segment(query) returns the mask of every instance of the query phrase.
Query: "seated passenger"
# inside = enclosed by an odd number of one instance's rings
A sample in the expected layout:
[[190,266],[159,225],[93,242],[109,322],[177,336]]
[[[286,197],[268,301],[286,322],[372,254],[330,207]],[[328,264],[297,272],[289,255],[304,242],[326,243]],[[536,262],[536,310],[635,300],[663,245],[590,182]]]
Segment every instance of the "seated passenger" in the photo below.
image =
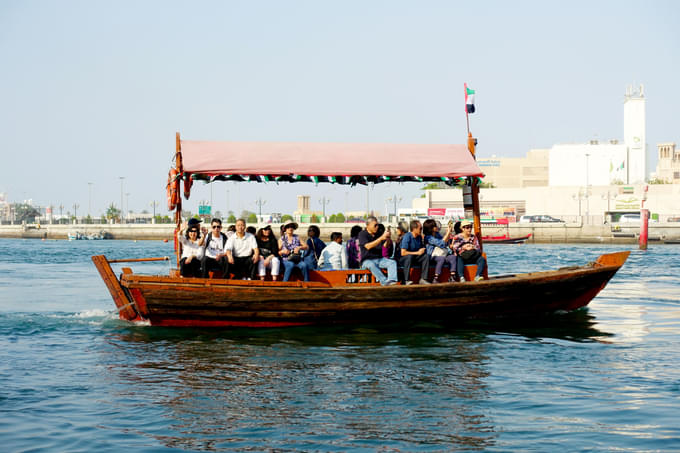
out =
[[308,238],[306,242],[308,248],[305,254],[304,258],[307,263],[310,270],[316,269],[317,267],[318,260],[322,252],[326,245],[319,237],[320,235],[320,230],[318,226],[314,225],[310,225],[308,229]]
[[338,232],[333,232],[330,237],[330,242],[323,250],[318,262],[319,269],[323,271],[347,269],[348,264],[346,248],[342,245],[342,233]]
[[401,250],[400,264],[403,266],[405,284],[409,285],[414,283],[410,279],[410,271],[412,264],[420,265],[421,271],[421,277],[418,284],[430,284],[427,280],[429,269],[429,257],[426,252],[425,242],[422,233],[422,226],[419,220],[412,220],[410,223],[410,231],[404,235],[400,244]]
[[225,246],[228,239],[226,235],[221,231],[222,225],[221,219],[213,218],[211,222],[211,228],[212,232],[205,237],[204,248],[204,255],[201,261],[201,274],[203,278],[208,278],[210,270],[220,270],[224,276],[227,266],[227,259],[225,251]]
[[479,241],[472,231],[472,221],[464,221],[461,222],[462,233],[455,236],[453,241],[452,248],[457,257],[457,266],[460,276],[460,281],[465,281],[464,272],[464,264],[477,264],[477,272],[474,281],[483,280],[483,275],[486,265],[486,259],[482,256]]
[[246,231],[246,224],[244,219],[238,219],[235,226],[236,230],[235,234],[229,238],[225,247],[228,263],[226,273],[233,273],[235,278],[242,278],[246,280],[254,279],[255,265],[259,260],[259,251],[257,247],[257,242],[254,236]]
[[404,221],[400,221],[397,227],[397,236],[393,242],[393,250],[390,258],[395,260],[395,261],[399,262],[401,255],[401,249],[400,247],[401,241],[406,233],[408,232],[408,224]]
[[435,219],[428,219],[423,222],[423,232],[428,256],[430,257],[430,260],[435,262],[435,271],[432,283],[439,283],[439,278],[443,269],[444,264],[448,264],[451,271],[451,275],[448,281],[454,281],[456,272],[456,257],[448,245],[448,241],[452,236],[453,225],[449,224],[446,234],[443,238],[439,233]]
[[277,281],[280,270],[280,263],[278,242],[269,224],[259,230],[256,237],[258,248],[260,255],[258,266],[258,271],[260,280],[265,280],[267,269],[270,269],[271,276],[273,281]]
[[299,237],[293,232],[298,228],[298,224],[294,222],[290,222],[284,226],[285,233],[279,240],[279,253],[282,258],[284,269],[283,281],[289,281],[291,273],[295,267],[299,268],[302,273],[304,281],[309,281],[309,266],[303,259],[304,250],[307,250],[307,244],[303,245],[300,241]]
[[254,236],[256,235],[256,231],[257,231],[255,227],[253,226],[248,226],[246,229],[246,231]]
[[204,254],[203,240],[200,235],[199,226],[200,219],[190,219],[188,223],[178,232],[182,251],[180,262],[180,275],[184,277],[201,277],[201,260]]
[[[389,230],[385,231],[382,235],[377,235],[378,227],[377,219],[373,216],[368,216],[366,223],[366,229],[361,231],[358,235],[358,242],[360,247],[361,257],[361,268],[370,270],[377,281],[384,286],[393,285],[397,283],[397,266],[395,261],[382,257],[382,246],[385,240],[389,238],[391,234]],[[386,278],[380,269],[387,269],[388,273]]]
[[351,229],[350,234],[350,238],[346,244],[346,249],[348,260],[348,269],[359,269],[361,266],[361,254],[360,247],[358,241],[358,236],[362,229],[359,225],[354,225]]
[[[385,258],[392,258],[394,251],[395,247],[390,235],[383,243],[381,247],[382,256]],[[379,223],[377,233],[378,236],[382,235],[385,231],[385,226],[381,223]]]

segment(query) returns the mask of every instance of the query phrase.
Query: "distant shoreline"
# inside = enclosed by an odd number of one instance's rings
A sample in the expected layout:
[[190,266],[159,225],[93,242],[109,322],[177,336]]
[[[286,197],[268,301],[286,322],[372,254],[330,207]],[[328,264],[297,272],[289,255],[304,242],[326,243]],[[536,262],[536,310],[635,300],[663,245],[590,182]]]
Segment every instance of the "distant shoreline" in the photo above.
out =
[[[549,224],[522,224],[518,223],[507,226],[484,226],[484,234],[493,236],[507,234],[514,236],[532,235],[527,243],[593,243],[616,244],[636,244],[639,227],[626,226],[617,231],[612,231],[611,225]],[[79,232],[86,235],[104,232],[110,239],[129,240],[173,240],[175,224],[108,224],[46,225],[30,224],[28,225],[0,225],[0,238],[67,240],[69,232]],[[654,224],[649,227],[650,243],[658,243],[668,240],[680,240],[680,225]],[[350,229],[359,223],[317,223],[321,231],[321,238],[327,241],[333,231],[341,232],[345,240],[349,238]],[[297,231],[300,236],[305,237],[308,224],[301,224]],[[278,233],[281,224],[271,224],[274,231]],[[266,224],[256,224],[257,229]],[[397,226],[392,224],[393,229]]]

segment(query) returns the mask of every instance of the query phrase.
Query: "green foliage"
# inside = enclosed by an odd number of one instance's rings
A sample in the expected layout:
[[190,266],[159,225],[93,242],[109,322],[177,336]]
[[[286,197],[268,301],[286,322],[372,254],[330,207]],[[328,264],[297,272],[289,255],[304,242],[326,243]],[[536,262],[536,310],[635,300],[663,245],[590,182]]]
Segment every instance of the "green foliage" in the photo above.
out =
[[658,178],[654,178],[649,180],[648,179],[648,184],[654,185],[665,184],[671,184],[671,183],[663,179]]
[[254,213],[250,213],[247,218],[247,223],[252,224],[256,224],[258,221],[257,215]]
[[13,208],[17,221],[22,222],[33,223],[35,222],[35,218],[40,216],[39,212],[32,206],[26,203],[14,203]]
[[232,211],[232,213],[228,216],[227,221],[227,223],[230,224],[235,224],[236,220],[237,220],[235,216]]
[[105,215],[107,219],[116,219],[116,220],[120,219],[120,216],[121,212],[112,202],[109,207],[108,207]]
[[347,220],[346,219],[344,215],[345,214],[339,213],[336,216],[336,222],[339,223],[343,223]]
[[318,216],[315,214],[313,214],[310,219],[311,223],[318,223],[320,221]]
[[286,223],[284,222],[292,221],[293,219],[293,217],[291,215],[285,214],[281,217],[281,223]]
[[335,214],[331,214],[328,219],[329,222],[332,223],[336,223],[337,221],[337,216]]

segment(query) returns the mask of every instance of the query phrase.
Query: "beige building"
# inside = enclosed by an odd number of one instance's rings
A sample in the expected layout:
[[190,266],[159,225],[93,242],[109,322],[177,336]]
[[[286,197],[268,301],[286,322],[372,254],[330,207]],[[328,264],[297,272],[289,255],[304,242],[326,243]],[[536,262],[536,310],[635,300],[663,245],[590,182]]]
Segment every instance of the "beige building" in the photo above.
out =
[[657,144],[658,156],[658,160],[656,172],[656,178],[674,184],[680,184],[680,150],[677,149],[675,143],[662,143]]
[[533,149],[528,152],[524,158],[506,158],[493,156],[489,158],[478,158],[477,163],[485,174],[484,182],[488,183],[492,183],[494,187],[501,188],[518,188],[548,186],[549,158],[549,149]]
[[[587,224],[600,224],[604,222],[605,211],[630,211],[639,210],[644,205],[660,222],[668,218],[680,216],[680,184],[659,184],[655,185],[637,184],[633,185],[594,186],[569,186],[480,189],[480,209],[483,216],[512,217],[518,218],[523,215],[550,215],[569,222],[577,222],[582,221]],[[412,207],[415,212],[426,213],[431,209],[462,209],[462,190],[458,189],[427,190],[424,198],[413,199]]]

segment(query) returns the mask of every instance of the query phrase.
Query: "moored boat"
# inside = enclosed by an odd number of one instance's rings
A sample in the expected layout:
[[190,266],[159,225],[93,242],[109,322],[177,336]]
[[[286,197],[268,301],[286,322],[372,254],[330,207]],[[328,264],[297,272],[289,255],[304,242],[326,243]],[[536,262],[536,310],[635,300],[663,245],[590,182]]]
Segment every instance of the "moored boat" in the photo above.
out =
[[523,243],[531,237],[531,233],[523,236],[518,236],[514,237],[507,235],[495,236],[483,236],[482,238],[485,243],[513,244]]

